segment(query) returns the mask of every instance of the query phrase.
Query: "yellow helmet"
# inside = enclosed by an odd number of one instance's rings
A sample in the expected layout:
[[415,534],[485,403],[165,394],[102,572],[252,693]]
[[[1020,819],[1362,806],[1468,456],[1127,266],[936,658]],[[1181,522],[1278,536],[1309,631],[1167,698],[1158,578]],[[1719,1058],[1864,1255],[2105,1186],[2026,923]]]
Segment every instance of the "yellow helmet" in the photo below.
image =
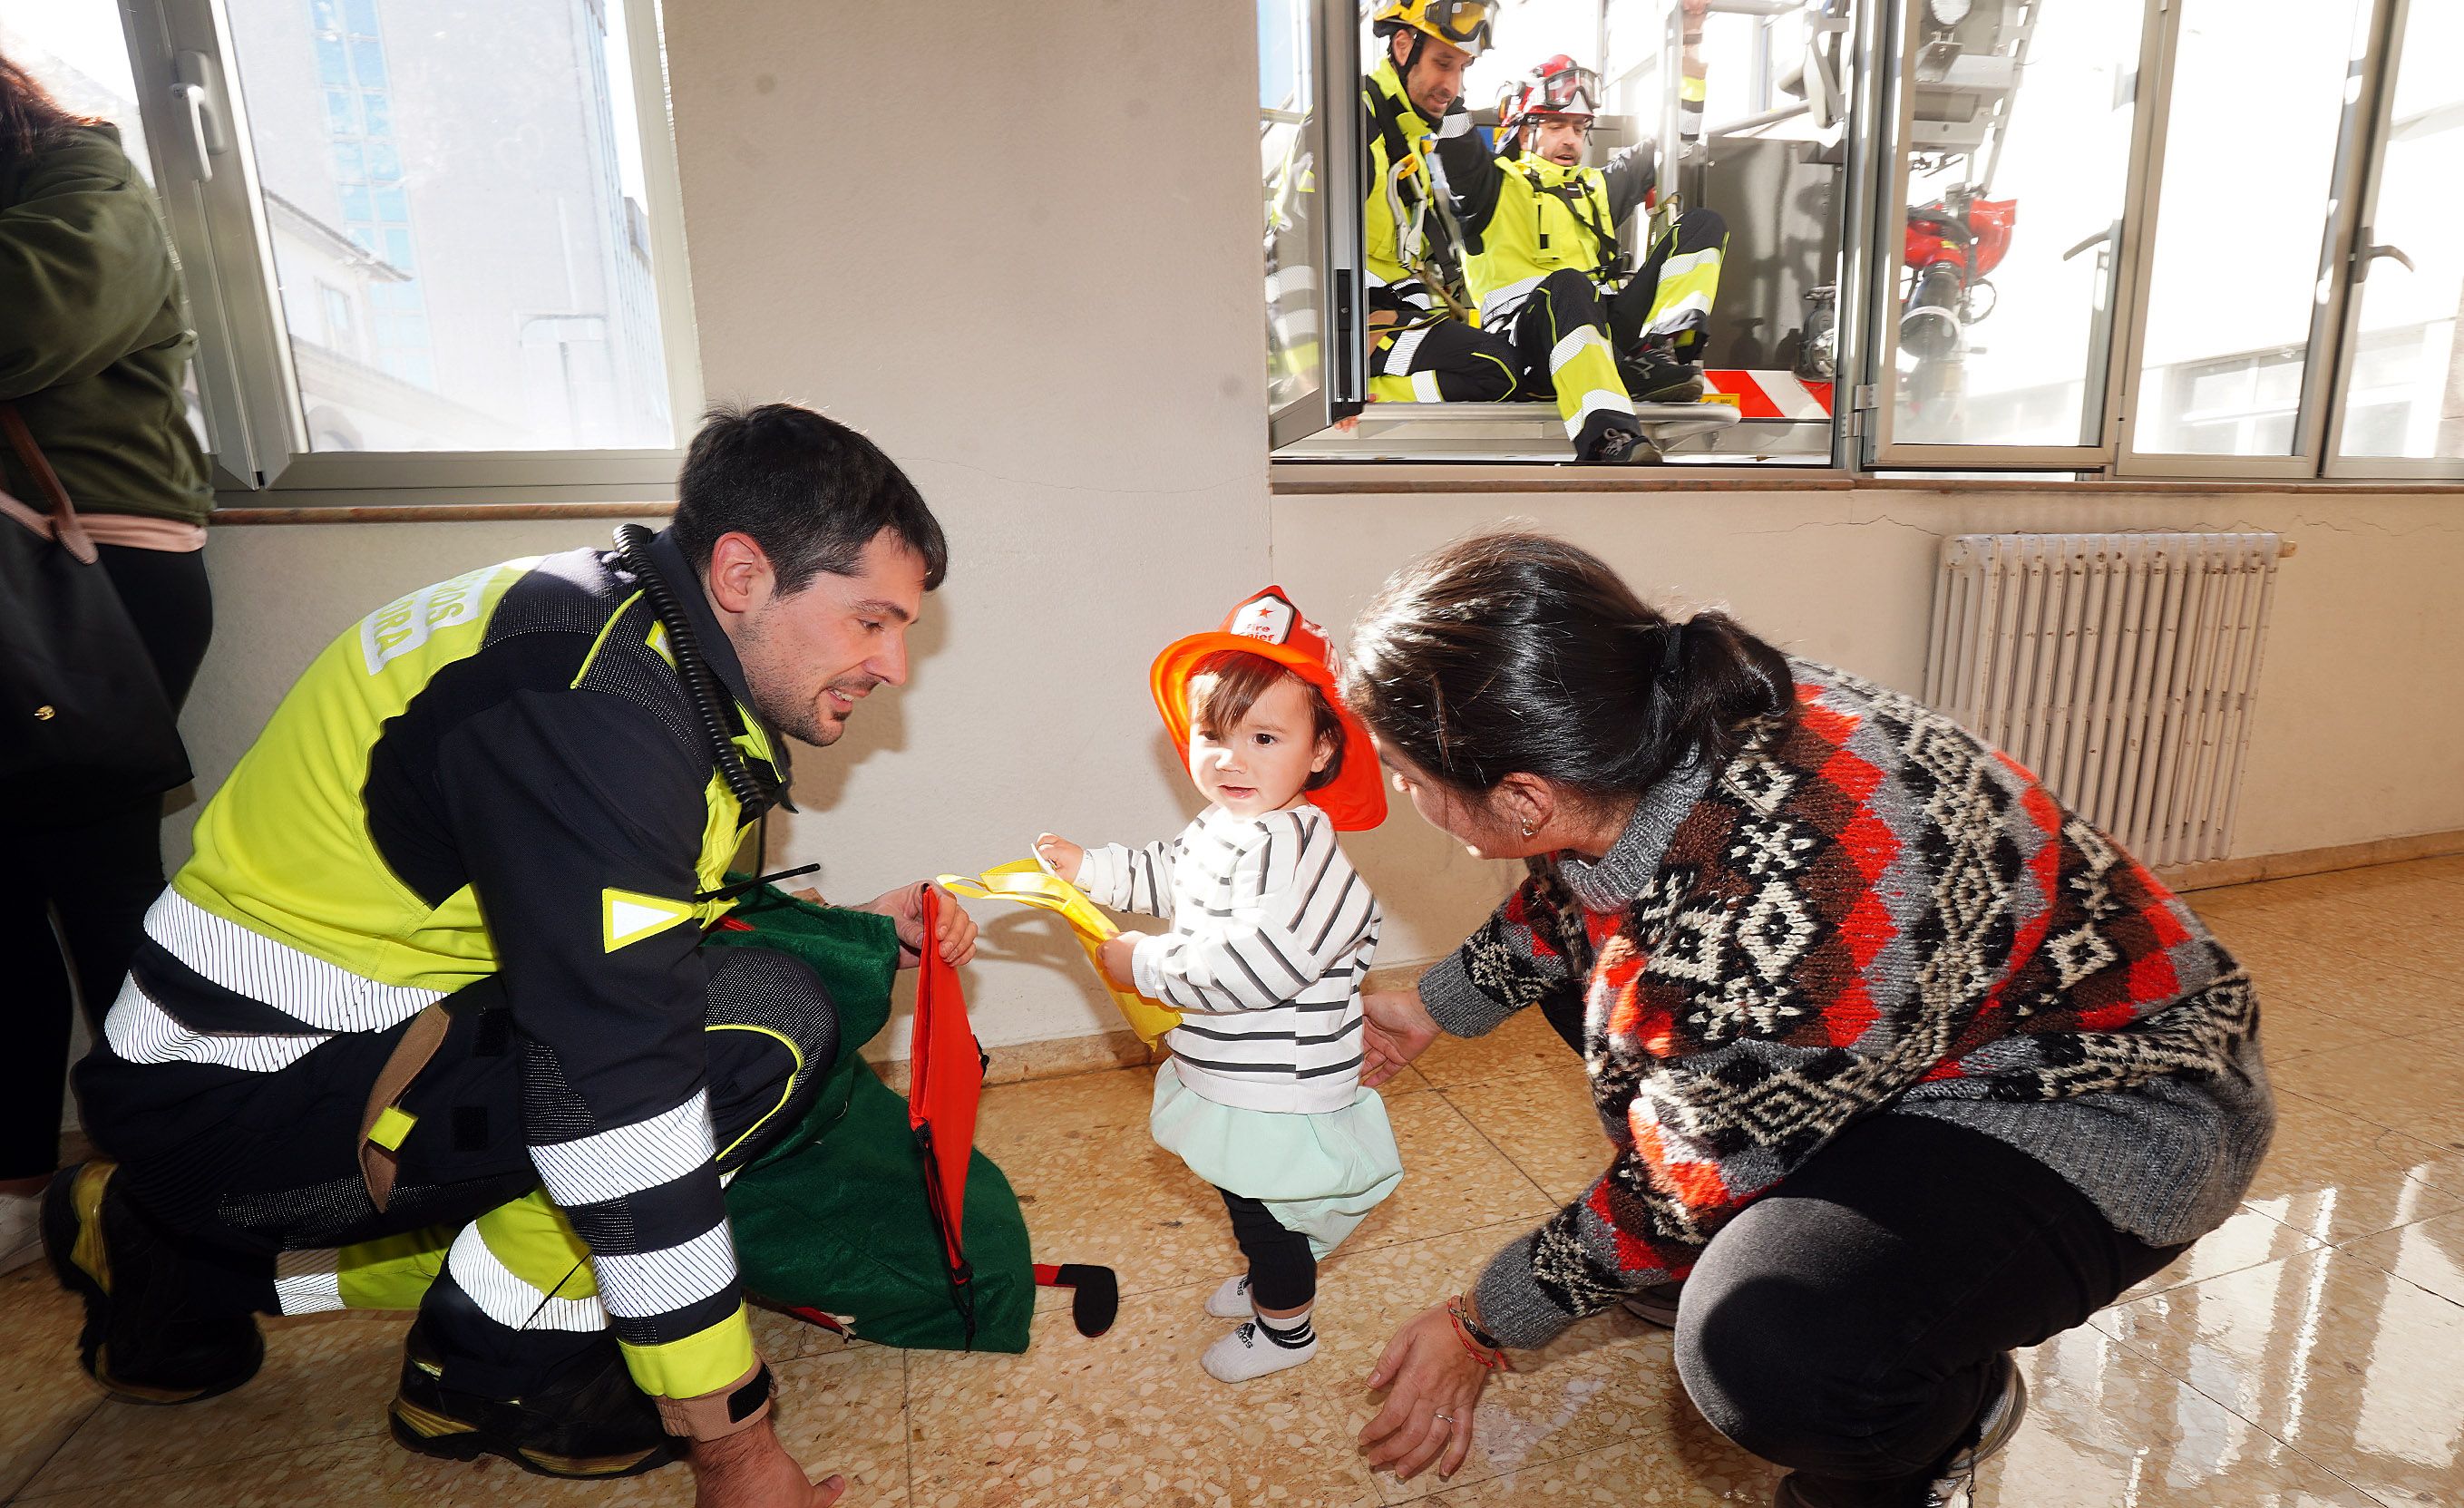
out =
[[1492,17],[1497,6],[1485,0],[1381,0],[1373,17],[1374,29],[1381,36],[1405,27],[1462,50],[1476,57],[1490,45]]

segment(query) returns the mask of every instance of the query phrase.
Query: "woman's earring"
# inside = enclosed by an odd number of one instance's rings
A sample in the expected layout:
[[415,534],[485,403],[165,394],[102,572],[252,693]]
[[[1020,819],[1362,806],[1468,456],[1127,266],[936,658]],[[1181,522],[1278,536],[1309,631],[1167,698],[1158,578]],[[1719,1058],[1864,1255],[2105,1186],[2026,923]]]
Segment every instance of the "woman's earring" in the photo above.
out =
[[1534,836],[1535,828],[1528,822],[1522,825],[1521,833],[1524,838],[1529,839]]

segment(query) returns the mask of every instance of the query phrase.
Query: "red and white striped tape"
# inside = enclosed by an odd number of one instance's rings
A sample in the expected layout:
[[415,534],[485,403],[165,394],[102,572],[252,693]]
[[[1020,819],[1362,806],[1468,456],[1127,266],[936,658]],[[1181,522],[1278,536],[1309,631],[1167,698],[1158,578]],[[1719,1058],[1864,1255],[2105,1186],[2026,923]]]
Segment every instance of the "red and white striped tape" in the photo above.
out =
[[1826,381],[1805,381],[1784,370],[1710,369],[1704,373],[1707,393],[1726,395],[1735,400],[1743,420],[1812,420],[1828,418],[1832,412],[1833,383]]

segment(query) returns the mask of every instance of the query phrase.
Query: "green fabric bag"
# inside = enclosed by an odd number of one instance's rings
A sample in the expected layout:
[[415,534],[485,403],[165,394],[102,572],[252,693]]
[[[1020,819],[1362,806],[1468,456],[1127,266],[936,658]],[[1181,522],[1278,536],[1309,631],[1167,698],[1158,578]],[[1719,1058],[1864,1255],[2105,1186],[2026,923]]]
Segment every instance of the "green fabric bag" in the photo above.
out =
[[[731,914],[753,929],[713,930],[706,945],[768,947],[794,955],[815,969],[839,1011],[839,1055],[800,1123],[731,1181],[727,1200],[742,1282],[748,1294],[772,1303],[848,1317],[856,1336],[898,1347],[966,1348],[940,1237],[927,1206],[922,1158],[908,1126],[906,1102],[881,1082],[857,1051],[888,1024],[898,952],[894,928],[887,917],[806,904],[766,885],[746,897]],[[978,1150],[971,1161],[962,1231],[973,1278],[977,1350],[1018,1352],[1026,1349],[1035,1298],[1029,1241],[1017,1197],[998,1167]]]

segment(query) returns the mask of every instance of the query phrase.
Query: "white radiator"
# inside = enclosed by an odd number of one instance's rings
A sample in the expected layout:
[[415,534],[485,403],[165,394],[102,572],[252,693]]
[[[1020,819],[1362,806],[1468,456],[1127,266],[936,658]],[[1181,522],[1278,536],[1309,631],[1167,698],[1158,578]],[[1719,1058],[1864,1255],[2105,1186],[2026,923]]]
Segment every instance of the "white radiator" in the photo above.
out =
[[2221,858],[2229,851],[2281,540],[2271,533],[1962,535],[1944,539],[1926,672],[1925,700],[2029,767],[2050,791],[2152,867]]

